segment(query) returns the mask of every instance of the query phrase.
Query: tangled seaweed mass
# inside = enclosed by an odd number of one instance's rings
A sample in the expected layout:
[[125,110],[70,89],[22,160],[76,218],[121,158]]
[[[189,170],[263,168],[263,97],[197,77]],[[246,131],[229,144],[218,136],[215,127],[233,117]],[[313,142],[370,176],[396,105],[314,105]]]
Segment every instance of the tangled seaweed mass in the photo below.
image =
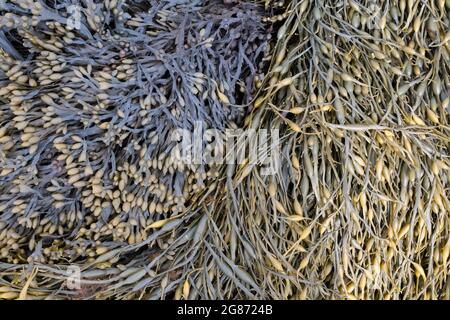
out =
[[[0,1],[0,299],[450,299],[449,103],[450,1],[314,0],[267,1],[187,0],[32,1]],[[224,135],[228,129],[279,130],[280,164],[272,175],[262,174],[262,164],[246,161],[235,163],[185,162],[176,145],[182,140],[178,130],[195,131],[199,123],[203,133],[212,128]],[[74,289],[66,281],[72,267],[80,269],[80,284]],[[214,138],[208,137],[201,147],[211,150]]]

